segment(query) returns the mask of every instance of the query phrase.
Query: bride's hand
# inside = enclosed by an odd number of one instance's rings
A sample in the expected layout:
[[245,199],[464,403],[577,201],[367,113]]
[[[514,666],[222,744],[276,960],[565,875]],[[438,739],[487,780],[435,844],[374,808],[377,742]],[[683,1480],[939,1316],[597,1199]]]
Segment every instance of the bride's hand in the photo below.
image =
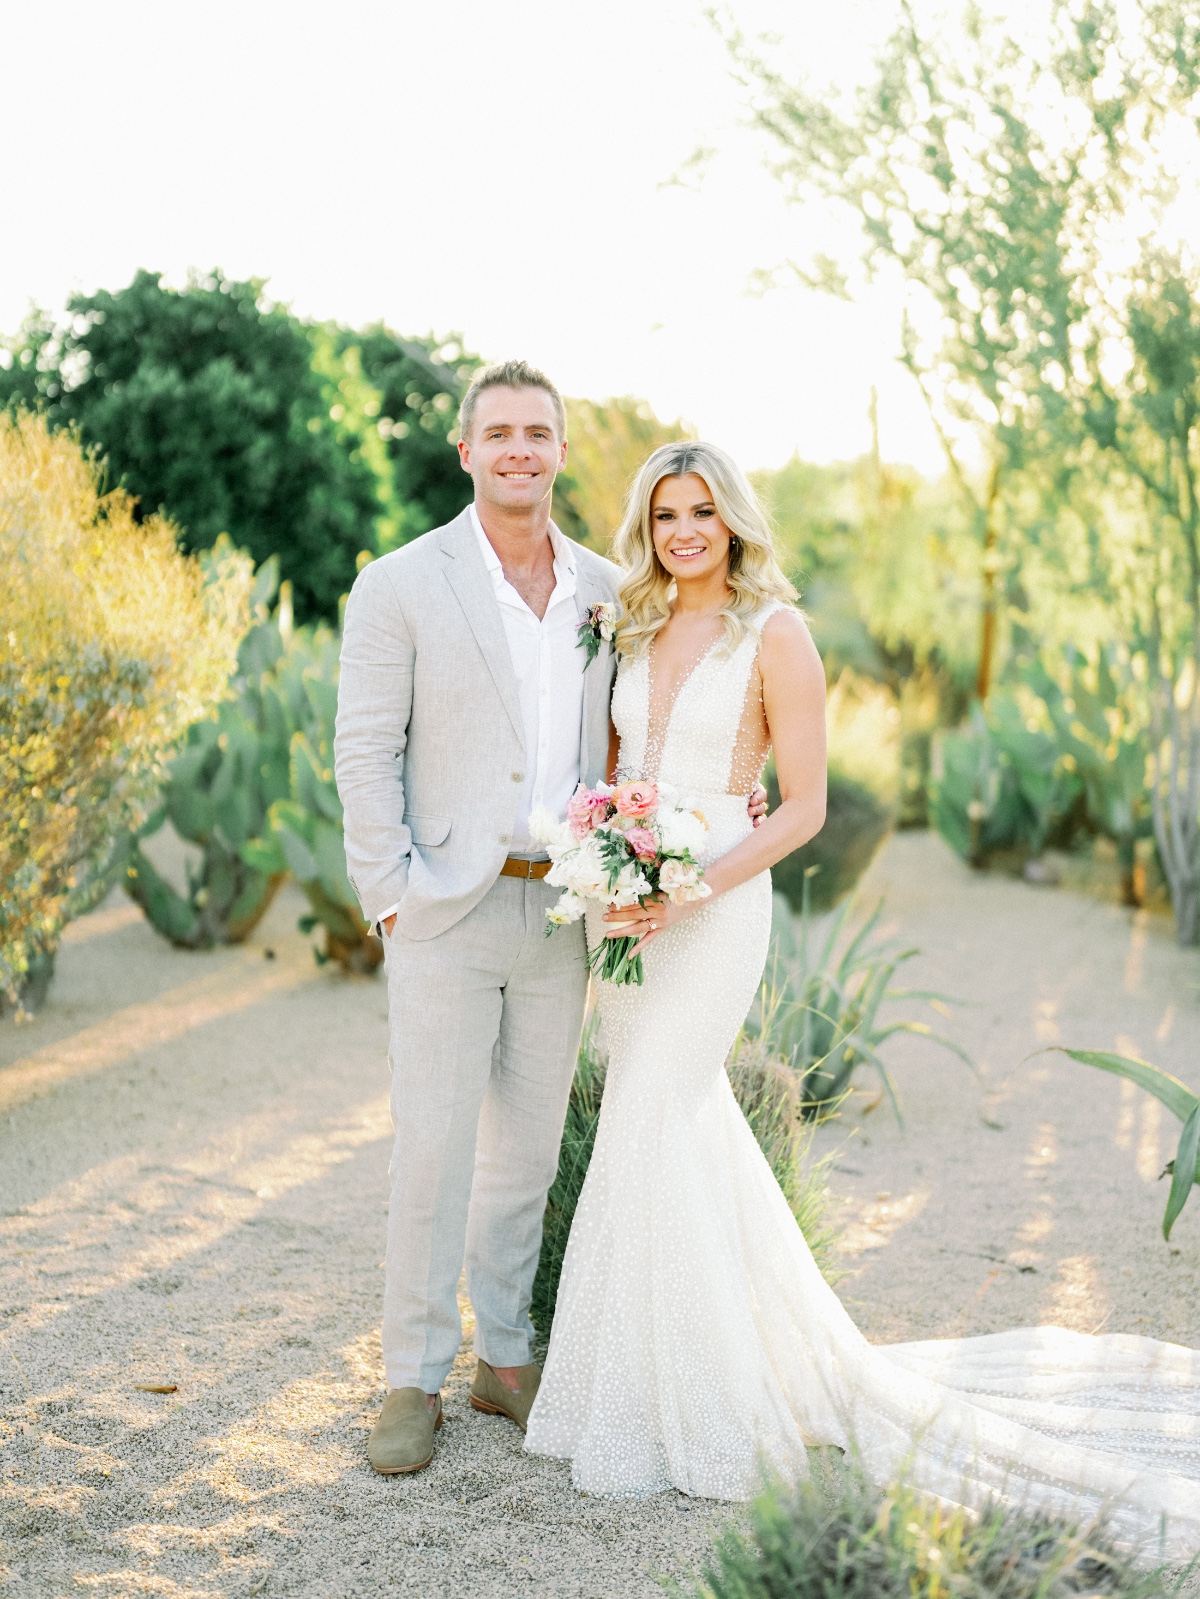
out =
[[606,912],[604,919],[606,923],[605,938],[636,936],[640,939],[631,954],[638,954],[657,936],[683,920],[705,902],[695,901],[678,904],[654,896],[643,904],[620,908],[613,907]]

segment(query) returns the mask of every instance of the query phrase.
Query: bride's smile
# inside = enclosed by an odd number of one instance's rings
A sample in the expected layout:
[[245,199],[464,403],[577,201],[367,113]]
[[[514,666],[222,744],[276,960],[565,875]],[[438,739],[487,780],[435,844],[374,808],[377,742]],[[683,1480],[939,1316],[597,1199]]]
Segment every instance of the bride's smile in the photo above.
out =
[[732,536],[720,517],[705,480],[694,472],[664,479],[655,490],[651,514],[653,543],[658,559],[671,577],[690,584],[707,579],[723,590]]

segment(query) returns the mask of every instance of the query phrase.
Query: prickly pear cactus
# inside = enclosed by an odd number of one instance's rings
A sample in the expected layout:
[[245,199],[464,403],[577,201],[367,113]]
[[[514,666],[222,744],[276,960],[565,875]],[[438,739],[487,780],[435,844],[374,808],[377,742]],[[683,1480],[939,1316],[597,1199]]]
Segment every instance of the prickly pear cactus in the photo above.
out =
[[[267,609],[279,583],[275,558],[258,570],[253,598],[257,620],[242,643],[231,698],[220,704],[216,718],[191,725],[183,748],[171,762],[161,791],[162,803],[134,840],[127,868],[126,889],[159,932],[183,948],[205,948],[244,940],[264,914],[285,874],[264,870],[247,857],[247,846],[264,831],[270,805],[290,792],[289,745],[298,722],[280,668],[288,653],[284,633],[290,634],[286,612],[270,616]],[[180,838],[200,847],[199,861],[187,869],[187,894],[181,894],[163,878],[140,845],[169,819]]]
[[303,931],[324,928],[324,947],[317,950],[318,961],[335,960],[348,970],[364,973],[374,970],[383,960],[382,942],[368,930],[347,875],[343,838],[342,811],[333,776],[333,741],[337,699],[337,637],[320,631],[312,639],[310,656],[300,678],[307,709],[302,726],[292,735],[290,755],[290,794],[271,804],[268,834],[247,852],[263,872],[290,871],[307,896],[311,912],[299,923]]

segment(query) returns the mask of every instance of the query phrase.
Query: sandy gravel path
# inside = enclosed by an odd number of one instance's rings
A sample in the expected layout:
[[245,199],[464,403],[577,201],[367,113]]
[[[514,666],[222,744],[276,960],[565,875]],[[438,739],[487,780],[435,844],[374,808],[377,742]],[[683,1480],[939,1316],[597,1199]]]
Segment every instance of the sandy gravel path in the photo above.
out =
[[[118,898],[71,930],[47,1010],[30,1026],[0,1025],[0,1591],[31,1599],[81,1595],[477,1595],[648,1596],[662,1592],[653,1578],[695,1567],[726,1512],[668,1495],[643,1503],[608,1503],[575,1496],[561,1466],[524,1457],[515,1429],[466,1406],[469,1356],[455,1367],[437,1463],[415,1479],[383,1481],[365,1466],[364,1440],[384,1388],[377,1344],[387,1147],[384,984],[318,969],[294,928],[298,898],[284,895],[250,946],[200,955],[171,950]],[[870,1335],[885,1340],[1049,1320],[1200,1342],[1200,1204],[1188,1209],[1169,1248],[1156,1233],[1165,1194],[1153,1180],[1168,1150],[1169,1118],[1144,1096],[1054,1056],[1019,1064],[1043,1040],[1135,1048],[1200,1086],[1200,960],[1172,946],[1169,928],[1075,896],[969,875],[933,838],[894,839],[873,871],[896,929],[925,950],[914,977],[980,1002],[948,1025],[983,1064],[985,1090],[961,1066],[910,1040],[896,1054],[909,1125],[902,1135],[879,1109],[823,1133],[845,1224],[846,1298]],[[176,1385],[167,1396],[138,1390],[138,1384]]]

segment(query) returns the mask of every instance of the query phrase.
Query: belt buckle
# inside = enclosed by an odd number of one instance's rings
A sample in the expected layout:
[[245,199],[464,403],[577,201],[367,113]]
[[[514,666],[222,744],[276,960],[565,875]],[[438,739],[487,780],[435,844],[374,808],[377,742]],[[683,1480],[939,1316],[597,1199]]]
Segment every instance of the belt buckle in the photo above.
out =
[[531,859],[526,862],[526,881],[536,880],[534,870],[535,862]]

